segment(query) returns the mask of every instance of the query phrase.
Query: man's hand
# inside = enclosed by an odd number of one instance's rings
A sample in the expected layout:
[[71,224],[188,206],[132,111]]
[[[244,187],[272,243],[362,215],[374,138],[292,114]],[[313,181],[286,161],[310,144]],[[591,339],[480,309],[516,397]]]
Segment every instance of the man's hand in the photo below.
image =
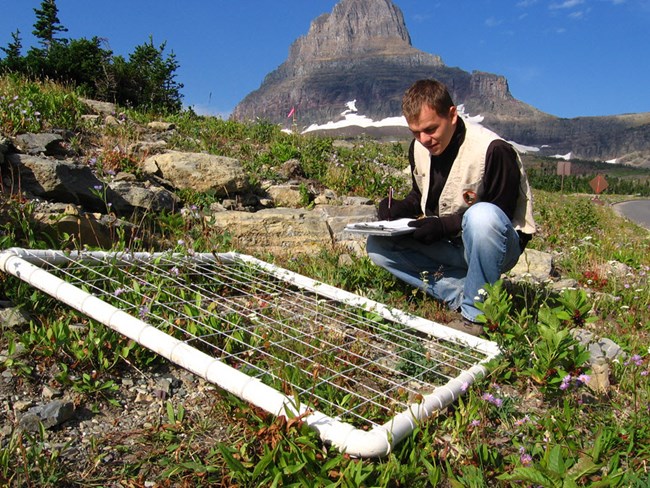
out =
[[378,204],[378,214],[379,220],[391,220],[413,216],[410,207],[402,200],[397,200],[393,198],[389,209],[388,206],[389,198],[385,198]]
[[416,229],[413,233],[413,238],[427,244],[440,240],[444,237],[444,228],[439,217],[426,217],[409,222],[409,227],[413,227]]

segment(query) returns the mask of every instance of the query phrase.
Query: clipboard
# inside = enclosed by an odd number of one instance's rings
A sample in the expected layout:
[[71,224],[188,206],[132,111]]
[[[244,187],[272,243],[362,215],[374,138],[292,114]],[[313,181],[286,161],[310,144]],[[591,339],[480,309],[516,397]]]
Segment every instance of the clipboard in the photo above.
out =
[[415,231],[415,227],[409,227],[408,223],[416,219],[406,218],[401,218],[403,219],[391,220],[371,221],[367,222],[353,223],[349,224],[345,227],[344,231],[352,233],[383,236],[396,236],[408,234]]

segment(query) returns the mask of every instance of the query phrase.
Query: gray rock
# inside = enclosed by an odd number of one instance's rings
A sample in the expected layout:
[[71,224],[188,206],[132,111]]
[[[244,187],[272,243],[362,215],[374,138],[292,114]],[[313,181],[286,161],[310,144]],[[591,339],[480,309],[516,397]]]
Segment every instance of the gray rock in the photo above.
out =
[[601,338],[596,344],[599,346],[602,353],[606,359],[611,360],[621,358],[625,356],[625,354],[621,347],[612,340],[608,338]]
[[67,234],[74,237],[79,244],[108,248],[112,246],[116,228],[132,225],[110,216],[85,212],[77,214],[65,213],[61,212],[59,207],[52,204],[51,208],[43,205],[33,216],[35,221],[39,223],[48,234],[59,235]]
[[588,350],[590,355],[590,362],[592,365],[603,361],[610,361],[624,357],[625,353],[619,345],[609,338],[597,338],[594,333],[585,329],[572,329],[571,333],[574,339]]
[[299,185],[294,185],[287,184],[285,185],[275,185],[268,188],[267,192],[274,202],[276,206],[281,207],[298,208],[304,206],[304,195]]
[[541,283],[549,280],[553,273],[554,267],[553,258],[551,254],[531,249],[526,249],[520,257],[516,266],[506,274],[512,280],[518,280],[531,281]]
[[254,213],[235,211],[219,212],[205,218],[206,224],[219,228],[230,233],[237,246],[247,250],[252,253],[256,251],[281,254],[294,253],[317,253],[324,247],[332,244],[332,237],[326,221],[321,212],[286,208],[263,209]]
[[39,133],[35,134],[31,133],[16,135],[16,141],[23,153],[31,155],[37,155],[41,154],[50,155],[56,155],[66,153],[60,145],[63,141],[63,139],[59,134],[45,133]]
[[105,208],[105,203],[96,193],[95,188],[103,187],[103,182],[92,172],[91,168],[85,165],[67,161],[61,161],[29,155],[11,154],[7,158],[13,169],[13,181],[9,176],[5,176],[5,188],[12,188],[20,182],[20,188],[32,196],[60,202],[82,204],[88,209],[100,211]]
[[169,181],[178,189],[191,189],[198,192],[213,191],[217,197],[225,197],[248,190],[248,179],[243,167],[239,161],[233,158],[200,153],[189,153],[172,151],[167,153],[149,157],[142,163],[142,169],[146,173],[160,176]]
[[300,161],[296,159],[290,159],[281,165],[277,173],[282,177],[288,180],[303,177],[305,176]]
[[152,121],[147,124],[147,127],[152,130],[160,132],[172,130],[176,128],[175,124],[169,122],[157,121]]
[[127,150],[129,154],[140,157],[147,157],[155,154],[159,154],[164,152],[167,148],[167,142],[163,140],[158,140],[156,141],[139,141],[130,145]]
[[104,124],[107,126],[117,126],[121,125],[120,119],[119,121],[118,118],[113,115],[107,115],[104,119]]
[[112,103],[88,99],[81,99],[82,102],[96,114],[102,115],[106,116],[116,113],[116,105]]
[[13,328],[29,324],[30,316],[24,311],[18,308],[5,308],[0,310],[0,329],[6,329]]
[[112,192],[111,197],[112,209],[119,215],[129,214],[136,210],[152,212],[171,211],[178,208],[181,200],[173,193],[164,187],[148,182],[131,181],[119,179],[110,182],[108,186]]
[[342,200],[343,205],[349,206],[366,205],[373,205],[373,201],[371,199],[364,197],[353,196],[350,196],[343,198],[343,202]]
[[555,281],[551,284],[551,289],[559,292],[563,290],[570,289],[576,289],[579,285],[578,281],[574,279],[570,278],[565,278]]
[[156,381],[156,386],[155,386],[153,394],[156,398],[163,399],[169,398],[172,394],[172,378],[161,378]]
[[584,329],[571,329],[571,333],[574,339],[580,344],[586,347],[590,342],[594,341],[594,333],[588,330]]
[[39,421],[47,429],[57,426],[72,418],[75,410],[73,402],[61,400],[56,400],[46,404],[30,408],[25,415],[20,418],[19,425],[23,430],[34,432],[39,430]]

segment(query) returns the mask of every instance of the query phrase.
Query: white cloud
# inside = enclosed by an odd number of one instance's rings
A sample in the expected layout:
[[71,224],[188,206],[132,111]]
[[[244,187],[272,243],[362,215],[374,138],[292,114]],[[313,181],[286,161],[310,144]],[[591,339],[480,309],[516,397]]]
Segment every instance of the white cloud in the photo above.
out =
[[549,8],[552,9],[567,9],[575,7],[584,3],[584,0],[565,0],[564,2],[551,4]]
[[529,7],[538,3],[538,0],[522,0],[516,4],[516,7],[520,8],[524,8]]
[[485,25],[488,27],[495,27],[500,25],[501,23],[502,25],[502,20],[497,19],[494,17],[490,17],[485,20]]

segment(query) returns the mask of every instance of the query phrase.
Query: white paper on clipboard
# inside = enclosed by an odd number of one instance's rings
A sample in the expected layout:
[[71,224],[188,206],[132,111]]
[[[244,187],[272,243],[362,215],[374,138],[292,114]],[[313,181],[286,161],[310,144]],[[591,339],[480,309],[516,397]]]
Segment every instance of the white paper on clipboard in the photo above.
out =
[[406,218],[401,218],[403,219],[373,221],[348,224],[344,229],[346,232],[366,234],[370,235],[395,236],[411,233],[416,229],[408,226],[408,223],[416,219]]

